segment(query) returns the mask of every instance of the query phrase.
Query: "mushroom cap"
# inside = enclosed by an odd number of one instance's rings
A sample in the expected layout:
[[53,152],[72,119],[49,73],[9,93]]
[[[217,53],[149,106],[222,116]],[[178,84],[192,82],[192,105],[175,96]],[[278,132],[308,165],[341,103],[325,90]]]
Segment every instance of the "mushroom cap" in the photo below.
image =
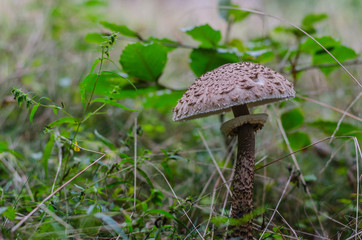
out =
[[173,111],[174,112],[173,119],[175,121],[188,120],[225,112],[230,111],[232,107],[245,104],[249,107],[253,107],[265,104],[294,98],[295,94],[292,83],[279,73],[271,69],[260,64],[249,62],[236,63],[226,64],[204,74],[195,80],[179,101]]

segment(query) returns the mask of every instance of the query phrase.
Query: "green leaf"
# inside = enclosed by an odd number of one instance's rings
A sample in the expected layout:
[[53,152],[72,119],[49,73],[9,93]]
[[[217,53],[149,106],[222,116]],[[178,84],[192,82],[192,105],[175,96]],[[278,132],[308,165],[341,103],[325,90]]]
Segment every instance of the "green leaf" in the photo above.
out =
[[165,47],[166,51],[169,52],[176,49],[178,47],[179,43],[175,41],[165,38],[160,39],[162,38],[149,37],[148,40],[159,44]]
[[81,100],[84,108],[85,106],[86,102],[86,89],[89,89],[91,86],[92,83],[94,87],[94,82],[95,84],[97,78],[97,74],[95,73],[89,73],[80,83],[80,88]]
[[156,82],[162,73],[166,63],[167,59],[167,52],[164,47],[157,43],[145,44],[138,42],[132,44],[128,44],[121,55],[120,62],[124,70],[131,76],[144,81]]
[[57,120],[56,120],[49,124],[48,125],[47,127],[50,128],[57,126],[59,126],[63,124],[69,123],[72,124],[76,124],[75,119],[71,117],[63,117],[65,118],[61,118]]
[[[354,50],[345,46],[341,45],[342,46],[337,46],[330,51],[340,62],[344,62],[344,61],[356,58],[358,56]],[[328,54],[325,52],[321,53],[323,54],[315,54],[313,57],[313,64],[316,65],[327,64],[331,64],[336,63],[334,59]],[[339,68],[339,65],[335,66],[327,67],[322,67],[320,68],[323,73],[327,75],[328,74],[334,70]]]
[[137,33],[129,29],[127,26],[123,25],[119,25],[112,23],[104,21],[100,22],[104,27],[112,31],[120,34],[124,36],[133,37],[138,38],[140,36]]
[[291,110],[283,113],[281,116],[281,120],[282,122],[283,128],[287,131],[300,127],[304,122],[304,115],[302,109],[298,108],[295,108]]
[[234,3],[233,5],[231,0],[219,0],[218,4],[219,6],[219,15],[226,21],[231,21],[236,22],[244,20],[245,18],[249,16],[250,12],[248,12],[236,9],[233,9],[221,8],[224,7],[239,8],[239,5],[235,4]]
[[240,39],[232,39],[228,44],[228,46],[235,47],[237,49],[239,50],[237,51],[243,52],[247,49],[246,48]]
[[90,93],[94,90],[94,94],[111,97],[119,92],[122,87],[128,84],[128,81],[120,75],[116,73],[107,71],[102,71],[99,76],[95,73],[88,74],[84,80],[80,83],[80,87],[81,97],[83,105],[85,105],[86,97],[86,92]]
[[131,98],[135,98],[139,97],[144,96],[157,90],[159,90],[159,88],[154,86],[150,87],[133,89],[121,89],[119,92],[112,95],[112,98],[118,99]]
[[289,133],[287,135],[291,148],[295,151],[300,149],[311,144],[311,141],[308,135],[308,134],[298,131],[297,132]]
[[[344,123],[342,122],[339,127],[338,132],[337,130],[336,136],[353,136],[359,138],[357,139],[362,139],[362,128],[348,123]],[[328,135],[332,135],[335,130],[337,126],[338,122],[333,121],[329,121],[319,120],[314,122],[309,123],[307,124],[311,126],[317,128],[323,132]]]
[[[347,60],[356,58],[358,55],[354,50],[343,45],[338,41],[329,36],[325,36],[315,39],[320,43],[332,54],[341,62],[343,62]],[[312,61],[313,65],[335,64],[336,62],[329,54],[316,43],[312,39],[308,38],[301,46],[302,51],[313,55]],[[338,64],[337,66],[325,67],[319,68],[326,74],[328,74],[334,70],[339,68]]]
[[4,141],[0,141],[0,153],[3,152],[7,151],[8,149],[8,143]]
[[97,65],[101,60],[99,57],[98,59],[96,59],[93,63],[91,68],[90,73],[93,73],[95,68]]
[[239,59],[237,55],[233,52],[228,51],[224,49],[217,49],[219,50],[211,49],[204,49],[198,48],[200,49],[195,49],[191,52],[190,57],[190,67],[197,77],[201,76],[201,75],[218,67],[227,63],[239,62]]
[[102,135],[95,129],[94,132],[95,136],[100,139],[102,143],[109,147],[110,149],[115,150],[116,150],[116,146],[109,140]]
[[159,90],[154,92],[147,95],[145,101],[143,105],[145,108],[158,109],[158,110],[165,109],[168,111],[169,109],[170,108],[175,106],[178,99],[180,99],[185,91],[177,91],[163,90]]
[[108,41],[108,36],[103,34],[97,33],[89,33],[85,36],[85,40],[90,43],[104,43]]
[[268,49],[261,49],[263,50],[250,51],[246,51],[244,55],[243,54],[243,59],[246,60],[260,63],[267,62],[273,60],[275,55],[273,51]]
[[31,111],[29,119],[30,119],[30,123],[34,122],[33,121],[33,118],[39,106],[37,103],[36,105],[34,105]]
[[216,48],[221,39],[221,33],[219,30],[215,30],[210,26],[207,24],[199,26],[198,26],[187,29],[183,29],[184,32],[189,35],[195,40],[201,42],[200,46],[198,47],[203,48]]
[[168,212],[164,210],[158,209],[150,209],[152,210],[148,210],[147,209],[146,214],[159,214],[163,215],[168,218],[175,219],[176,219],[173,215]]
[[323,13],[321,14],[317,14],[314,13],[306,15],[302,21],[302,28],[303,28],[308,31],[308,29],[314,29],[314,24],[321,21],[326,19],[327,17],[328,19],[328,15]]
[[48,179],[48,164],[49,158],[55,142],[54,134],[52,134],[49,139],[49,140],[46,145],[43,152],[42,160],[42,164],[44,169],[46,179],[47,177]]
[[124,106],[112,100],[103,98],[97,98],[93,100],[92,99],[91,103],[97,102],[109,104],[113,106],[114,106],[130,111],[136,111],[136,112],[138,111]]
[[108,227],[112,228],[117,234],[119,234],[122,239],[128,240],[128,238],[124,231],[116,221],[111,217],[105,214],[99,212],[93,215],[99,219],[100,219],[106,223]]
[[9,219],[10,220],[14,220],[16,216],[16,213],[14,209],[10,207],[0,207],[0,215],[5,217]]

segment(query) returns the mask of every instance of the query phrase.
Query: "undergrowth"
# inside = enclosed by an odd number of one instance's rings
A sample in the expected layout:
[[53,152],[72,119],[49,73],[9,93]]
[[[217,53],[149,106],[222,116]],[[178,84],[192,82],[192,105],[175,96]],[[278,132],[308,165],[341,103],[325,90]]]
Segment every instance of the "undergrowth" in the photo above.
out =
[[[234,27],[252,23],[249,16],[256,14],[268,18],[264,13],[241,9],[230,1],[220,0],[218,11],[226,26],[224,34],[207,23],[183,29],[184,41],[155,36],[147,36],[124,25],[107,21],[100,11],[102,2],[91,1],[75,4],[66,1],[62,4],[48,6],[48,27],[39,36],[45,38],[42,52],[50,52],[52,40],[60,49],[67,50],[61,39],[69,34],[63,26],[69,26],[72,31],[79,31],[90,22],[97,22],[98,32],[87,33],[84,39],[76,39],[70,44],[81,52],[97,50],[97,56],[72,76],[68,76],[73,61],[53,64],[52,54],[41,56],[33,53],[30,68],[37,71],[10,73],[5,80],[18,79],[4,95],[1,105],[0,174],[0,196],[1,238],[26,239],[226,239],[230,226],[247,220],[250,215],[238,220],[229,218],[231,199],[225,185],[231,185],[235,141],[227,138],[220,133],[219,126],[228,114],[188,122],[172,123],[172,109],[183,93],[187,74],[178,76],[178,69],[187,69],[197,77],[225,63],[247,61],[261,63],[281,72],[295,84],[296,99],[253,110],[268,113],[269,119],[264,129],[257,133],[256,175],[253,219],[255,239],[355,239],[361,234],[360,183],[359,161],[362,157],[359,143],[362,135],[360,112],[361,83],[354,76],[357,70],[351,67],[347,73],[329,53],[346,66],[356,66],[361,63],[358,53],[333,37],[319,34],[319,24],[328,21],[328,13],[314,13],[306,15],[299,26],[314,38],[309,37],[295,27],[282,24],[253,39],[232,38]],[[80,9],[87,9],[85,16],[79,17],[77,28],[69,17]],[[179,52],[188,54],[189,65],[174,58]],[[57,69],[64,77],[52,80],[52,74],[43,69]],[[1,51],[0,58],[10,59],[12,51]],[[164,74],[167,68],[172,69],[175,73]],[[55,50],[56,54],[62,55],[66,53]]]

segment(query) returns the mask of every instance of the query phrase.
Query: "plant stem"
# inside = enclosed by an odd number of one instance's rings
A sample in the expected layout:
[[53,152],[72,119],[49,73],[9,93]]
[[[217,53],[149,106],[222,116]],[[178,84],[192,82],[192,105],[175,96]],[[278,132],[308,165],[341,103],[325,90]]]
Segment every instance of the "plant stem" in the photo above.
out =
[[[92,99],[93,98],[97,83],[101,74],[104,59],[104,52],[105,48],[103,46],[100,60],[100,65],[97,73],[97,77],[94,84],[91,94],[88,101],[80,119],[77,124],[77,127],[72,140],[74,142],[79,131],[81,124],[85,121],[86,115],[87,112],[91,103]],[[63,182],[66,176],[67,168],[68,161],[70,156],[70,148],[73,146],[71,145],[70,144],[68,151],[68,152],[65,158],[63,171],[63,175],[61,180],[61,184]],[[101,107],[96,110],[97,111],[98,111],[105,105],[104,103]]]

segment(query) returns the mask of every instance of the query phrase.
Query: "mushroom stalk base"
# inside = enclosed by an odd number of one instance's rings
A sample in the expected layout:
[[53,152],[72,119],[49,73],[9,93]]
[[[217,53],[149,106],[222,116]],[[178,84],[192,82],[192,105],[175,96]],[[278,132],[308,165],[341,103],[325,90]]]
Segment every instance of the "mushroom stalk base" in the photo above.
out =
[[[245,124],[237,128],[238,138],[238,146],[235,170],[232,185],[233,192],[232,201],[232,210],[231,217],[235,219],[242,219],[252,212],[253,208],[253,191],[254,175],[255,153],[255,141],[254,128],[253,124]],[[232,230],[231,237],[241,237],[242,240],[247,239],[253,239],[252,234],[252,221],[251,219],[244,224],[234,226]],[[249,114],[246,104],[241,106],[233,107],[232,109],[235,117]]]

